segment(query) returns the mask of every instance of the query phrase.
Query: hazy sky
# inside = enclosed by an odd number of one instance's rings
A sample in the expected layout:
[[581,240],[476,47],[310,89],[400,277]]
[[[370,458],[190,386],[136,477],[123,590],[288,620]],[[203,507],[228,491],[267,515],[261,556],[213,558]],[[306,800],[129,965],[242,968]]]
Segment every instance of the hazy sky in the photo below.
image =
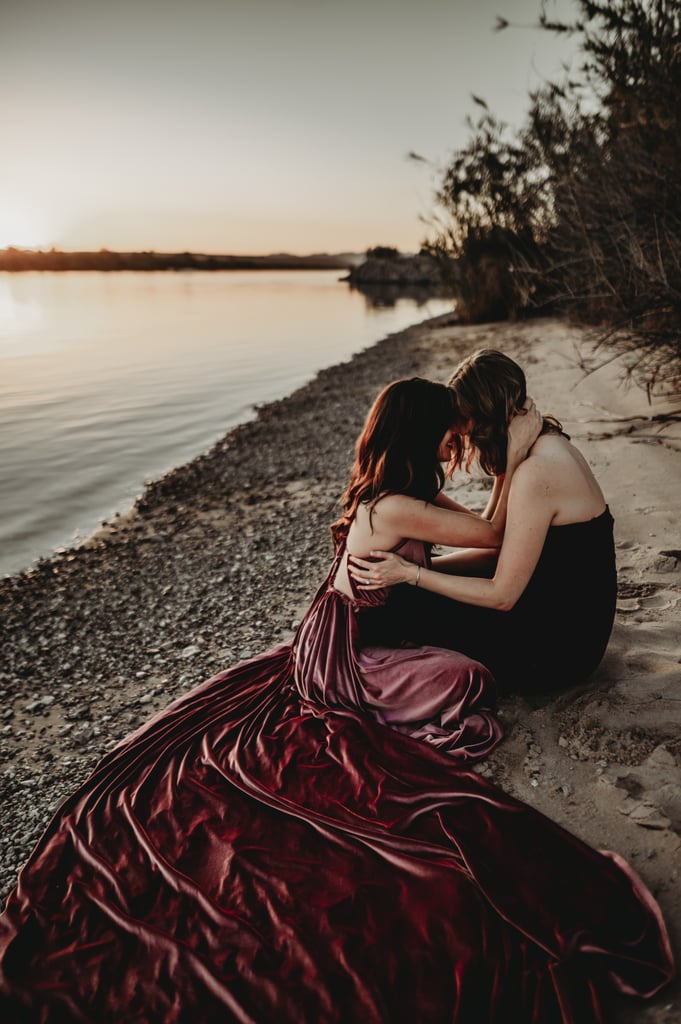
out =
[[[484,97],[496,113],[513,124],[521,122],[529,88],[557,74],[572,45],[526,26],[494,33],[497,13],[521,27],[535,24],[541,0],[0,0],[0,246],[15,245],[250,253],[362,250],[377,243],[415,250],[427,232],[419,217],[432,211],[433,170],[406,158],[411,149],[440,165],[467,139],[465,115],[477,113],[470,93]],[[572,14],[574,0],[548,0],[548,13]]]

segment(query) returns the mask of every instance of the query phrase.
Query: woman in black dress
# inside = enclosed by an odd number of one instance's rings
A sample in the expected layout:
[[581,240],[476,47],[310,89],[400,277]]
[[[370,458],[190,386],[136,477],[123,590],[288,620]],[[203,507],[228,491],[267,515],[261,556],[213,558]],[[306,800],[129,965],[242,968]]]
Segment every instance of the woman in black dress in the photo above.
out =
[[[601,489],[585,460],[555,419],[546,417],[543,430],[523,464],[516,471],[510,488],[506,528],[501,552],[462,550],[433,559],[432,568],[423,570],[392,553],[374,550],[369,559],[355,559],[354,576],[364,589],[402,583],[416,585],[420,591],[405,596],[410,611],[392,619],[410,632],[394,639],[415,639],[461,651],[489,666],[502,687],[525,691],[546,690],[572,685],[587,677],[601,661],[612,629],[616,598],[616,573],[612,518]],[[494,350],[482,350],[462,361],[448,383],[455,393],[459,412],[457,442],[449,469],[469,468],[474,460],[496,479],[486,514],[492,514],[504,478],[508,421],[526,399],[525,373],[512,359]],[[402,598],[396,595],[394,612],[404,602],[404,587]]]

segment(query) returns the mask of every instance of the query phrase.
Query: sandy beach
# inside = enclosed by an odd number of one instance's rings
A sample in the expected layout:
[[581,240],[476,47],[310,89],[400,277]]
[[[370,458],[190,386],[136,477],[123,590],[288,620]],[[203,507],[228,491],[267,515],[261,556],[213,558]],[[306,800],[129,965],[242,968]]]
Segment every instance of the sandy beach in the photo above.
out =
[[[669,399],[648,400],[644,390],[623,387],[617,360],[586,376],[577,364],[590,350],[586,333],[557,319],[463,327],[447,315],[385,339],[348,362],[324,371],[292,396],[261,408],[256,419],[230,432],[214,449],[149,486],[133,511],[106,524],[80,548],[60,551],[28,572],[0,581],[3,651],[0,669],[0,887],[4,895],[58,803],[86,776],[104,751],[180,694],[220,670],[289,638],[332,555],[328,528],[347,477],[354,441],[373,396],[392,378],[417,375],[445,380],[461,356],[483,345],[502,349],[526,367],[530,391],[543,411],[556,415],[595,470],[615,518],[619,581],[618,615],[607,654],[592,679],[558,696],[504,699],[500,712],[507,738],[479,771],[596,847],[617,852],[633,865],[661,904],[678,960],[681,950],[681,545],[677,518],[681,491],[681,423],[663,418],[678,407]],[[613,1021],[670,1024],[681,1022],[681,984],[677,982],[647,1004],[627,1002],[614,1008]],[[486,492],[479,480],[462,475],[448,487],[457,500],[481,508]]]

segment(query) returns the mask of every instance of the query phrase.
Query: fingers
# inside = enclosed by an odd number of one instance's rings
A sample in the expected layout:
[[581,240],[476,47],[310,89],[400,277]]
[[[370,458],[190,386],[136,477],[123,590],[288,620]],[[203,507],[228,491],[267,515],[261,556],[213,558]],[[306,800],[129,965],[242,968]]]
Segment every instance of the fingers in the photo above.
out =
[[350,575],[356,580],[362,582],[368,581],[373,575],[370,569],[366,566],[356,566],[348,563],[348,570]]
[[536,418],[543,419],[542,415],[538,409],[534,400],[531,396],[528,395],[523,405],[525,412],[530,414]]
[[[348,558],[348,572],[358,585],[360,589],[367,590],[381,589],[385,584],[382,580],[377,562],[351,555]],[[383,552],[371,552],[371,556],[380,556],[384,554]]]
[[374,563],[364,558],[360,558],[351,554],[348,558],[348,566],[351,572],[352,571],[358,568],[365,570],[370,570]]
[[376,578],[377,574],[358,569],[352,566],[348,566],[350,575],[357,585],[359,589],[366,590],[373,590],[385,588],[386,584]]
[[355,555],[348,555],[348,564],[351,566],[356,565],[364,569],[373,569],[377,567],[376,559],[386,559],[390,553],[388,552],[377,550],[372,550],[365,559]]

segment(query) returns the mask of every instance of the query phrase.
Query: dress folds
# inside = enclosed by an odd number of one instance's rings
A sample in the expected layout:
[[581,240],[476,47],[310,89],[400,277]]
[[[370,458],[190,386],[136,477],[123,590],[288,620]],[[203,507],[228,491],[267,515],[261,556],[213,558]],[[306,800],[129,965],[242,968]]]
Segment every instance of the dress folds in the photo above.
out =
[[402,1024],[589,1024],[602,1021],[601,999],[611,990],[644,996],[657,991],[672,975],[671,952],[659,909],[644,885],[618,856],[596,852],[537,812],[503,793],[468,767],[500,742],[492,676],[480,665],[436,648],[364,651],[356,645],[363,610],[386,595],[349,598],[333,588],[333,572],[318,592],[293,642],[226,670],[179,699],[107,754],[84,785],[62,805],[24,868],[0,922],[0,1010],[5,1021],[178,1024],[239,1021],[257,1024]]

